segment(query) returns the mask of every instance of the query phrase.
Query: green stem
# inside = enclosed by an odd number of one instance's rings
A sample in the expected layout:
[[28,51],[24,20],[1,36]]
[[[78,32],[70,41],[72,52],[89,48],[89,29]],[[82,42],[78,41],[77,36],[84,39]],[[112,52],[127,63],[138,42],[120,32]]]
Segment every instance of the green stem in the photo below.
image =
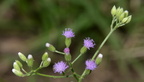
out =
[[82,55],[83,54],[79,54],[77,58],[75,58],[75,60],[70,64],[74,64],[76,60],[77,61]]
[[61,76],[56,76],[43,74],[39,73],[35,73],[35,75],[43,76],[46,77],[57,78],[61,78],[72,77],[73,75]]
[[[110,31],[106,37],[101,44],[93,56],[92,59],[93,61],[95,59],[100,50],[103,46],[110,36],[114,31],[117,27],[119,27],[117,24],[113,29],[113,25],[110,26],[112,26]],[[82,77],[80,77],[78,82],[81,82],[84,77],[86,74],[87,70],[85,69],[81,76]],[[112,22],[112,24],[113,24],[113,23]]]
[[71,63],[69,63],[70,68],[72,73],[73,73],[73,77],[78,81],[78,77],[76,76],[80,76],[76,73],[75,72],[73,68]]
[[56,50],[55,52],[59,54],[65,55],[65,53],[61,52]]
[[84,77],[87,70],[85,69],[78,81],[79,82],[81,82]]
[[95,57],[96,57],[100,50],[103,46],[107,40],[113,32],[115,29],[111,29],[109,33],[103,41],[95,53],[92,58],[93,61]]

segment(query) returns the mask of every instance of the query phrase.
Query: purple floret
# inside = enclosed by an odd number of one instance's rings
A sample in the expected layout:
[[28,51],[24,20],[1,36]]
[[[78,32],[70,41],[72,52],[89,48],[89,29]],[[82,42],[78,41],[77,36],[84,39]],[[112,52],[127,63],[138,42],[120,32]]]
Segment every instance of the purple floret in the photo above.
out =
[[94,70],[97,66],[95,62],[96,61],[90,60],[86,60],[85,65],[86,63],[86,69],[90,70]]
[[89,49],[92,48],[94,48],[95,43],[94,42],[92,38],[91,40],[88,36],[85,40],[84,38],[84,46]]
[[64,72],[68,67],[68,66],[65,62],[61,61],[59,62],[54,64],[53,69],[55,74],[57,72],[61,74],[63,73],[61,72]]
[[66,28],[64,32],[63,30],[63,34],[61,35],[63,35],[67,38],[71,38],[75,36],[74,33],[71,28]]

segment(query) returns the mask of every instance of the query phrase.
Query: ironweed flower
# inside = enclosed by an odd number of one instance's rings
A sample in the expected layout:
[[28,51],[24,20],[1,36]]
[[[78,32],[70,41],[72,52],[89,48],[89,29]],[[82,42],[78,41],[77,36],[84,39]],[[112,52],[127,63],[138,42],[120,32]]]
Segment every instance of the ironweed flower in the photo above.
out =
[[89,49],[92,48],[94,48],[95,43],[94,42],[92,38],[91,40],[88,36],[85,40],[84,38],[84,46]]
[[69,67],[65,62],[61,61],[59,62],[54,64],[53,69],[55,74],[57,72],[61,74],[63,73],[61,72],[63,72]]
[[71,28],[66,28],[64,32],[63,30],[63,34],[61,35],[63,35],[67,38],[71,38],[75,36],[74,33]]
[[86,60],[85,65],[86,63],[86,69],[90,70],[94,70],[97,66],[95,62],[96,61],[90,60]]

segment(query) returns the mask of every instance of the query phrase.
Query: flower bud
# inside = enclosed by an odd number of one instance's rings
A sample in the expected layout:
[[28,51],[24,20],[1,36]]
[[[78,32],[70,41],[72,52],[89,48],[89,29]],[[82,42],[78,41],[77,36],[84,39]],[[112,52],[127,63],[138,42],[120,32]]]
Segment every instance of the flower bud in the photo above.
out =
[[12,69],[12,72],[16,75],[20,77],[23,77],[24,75],[21,71],[14,69]]
[[67,61],[71,61],[71,55],[69,54],[65,54],[65,60]]
[[126,18],[128,15],[128,11],[126,10],[124,12]]
[[49,48],[47,49],[53,52],[55,52],[55,50],[56,50],[54,46],[48,43],[46,43],[46,47]]
[[30,53],[28,56],[27,63],[29,67],[32,67],[33,66],[33,62],[34,60],[32,55]]
[[131,21],[132,15],[131,15],[127,17],[129,18],[128,19],[126,23],[129,23]]
[[71,38],[66,38],[65,40],[65,44],[67,48],[71,45]]
[[101,62],[103,57],[104,56],[100,53],[96,59],[96,61],[95,61],[98,66]]
[[24,54],[23,55],[20,51],[18,54],[18,55],[22,61],[26,61],[27,59]]
[[21,69],[23,67],[22,63],[20,61],[16,60],[15,61],[19,66]]
[[115,5],[114,5],[111,10],[112,17],[113,16],[117,15],[116,14],[116,9]]
[[123,8],[120,8],[120,6],[117,10],[116,16],[117,16],[118,19],[119,17],[123,12]]
[[20,71],[20,69],[19,65],[15,62],[13,64],[13,68],[19,71]]
[[122,20],[123,21],[121,22],[125,24],[130,22],[132,17],[132,15],[129,15],[131,16],[126,17]]
[[48,57],[48,53],[46,52],[45,52],[42,57],[42,61],[45,61]]
[[51,59],[52,58],[48,58],[44,61],[43,62],[42,67],[46,67],[50,65]]
[[122,21],[125,16],[125,13],[122,13],[119,17],[119,21]]
[[70,54],[70,49],[68,48],[66,48],[63,50],[65,54]]
[[83,46],[80,51],[81,54],[84,54],[87,50],[88,49],[84,46]]

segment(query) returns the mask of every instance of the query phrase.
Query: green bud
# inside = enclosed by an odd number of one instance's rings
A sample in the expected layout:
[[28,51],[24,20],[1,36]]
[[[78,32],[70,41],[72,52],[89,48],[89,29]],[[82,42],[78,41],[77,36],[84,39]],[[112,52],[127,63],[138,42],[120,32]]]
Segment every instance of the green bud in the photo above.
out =
[[49,58],[46,59],[48,60],[43,61],[42,67],[46,67],[50,65],[51,59]]
[[130,22],[132,17],[132,15],[131,15],[127,17],[125,17],[122,21],[122,23],[126,24]]
[[65,40],[65,44],[67,48],[71,45],[71,38],[66,38]]
[[27,61],[27,65],[30,67],[34,66],[33,65],[34,60],[32,55],[30,54],[29,53]]
[[126,23],[129,23],[131,21],[132,15],[131,15],[127,17],[129,18],[128,19]]
[[21,71],[14,69],[12,69],[12,72],[16,75],[20,77],[24,77],[24,75]]
[[128,11],[126,10],[124,12],[126,18],[128,15]]
[[27,59],[24,54],[23,55],[20,51],[18,54],[18,55],[22,61],[26,61]]
[[112,17],[113,16],[117,15],[116,14],[116,10],[117,12],[115,5],[114,5],[111,10]]
[[119,21],[122,21],[125,16],[125,13],[122,13],[119,17]]
[[96,61],[95,61],[98,66],[101,62],[103,57],[104,56],[100,53],[96,59]]
[[48,57],[48,53],[46,52],[45,52],[42,57],[42,61],[45,61]]
[[13,68],[19,71],[20,71],[20,69],[19,65],[15,62],[13,64]]
[[48,43],[46,43],[46,47],[49,48],[47,49],[53,52],[55,52],[55,50],[56,50],[54,46]]
[[69,54],[65,54],[65,60],[67,61],[71,61],[71,55]]
[[88,49],[84,46],[83,46],[80,51],[81,54],[84,54],[87,50]]
[[15,61],[19,66],[21,69],[23,67],[22,63],[20,61],[16,60]]
[[117,16],[118,19],[119,17],[123,12],[123,8],[120,8],[120,6],[117,10],[116,16]]

